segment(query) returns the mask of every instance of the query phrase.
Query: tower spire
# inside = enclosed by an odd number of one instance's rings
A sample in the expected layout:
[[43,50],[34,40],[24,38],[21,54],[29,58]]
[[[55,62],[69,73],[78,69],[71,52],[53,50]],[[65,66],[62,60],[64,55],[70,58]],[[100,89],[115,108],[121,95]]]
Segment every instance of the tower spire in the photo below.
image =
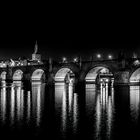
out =
[[34,50],[34,54],[37,54],[38,48],[37,39],[35,45]]

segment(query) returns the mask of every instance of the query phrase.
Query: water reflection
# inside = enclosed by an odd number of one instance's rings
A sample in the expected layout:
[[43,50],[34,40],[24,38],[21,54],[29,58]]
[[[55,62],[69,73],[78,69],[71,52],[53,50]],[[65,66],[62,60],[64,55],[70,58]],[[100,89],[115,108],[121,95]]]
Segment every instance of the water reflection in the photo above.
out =
[[[41,85],[43,84],[40,82],[33,82],[32,85],[32,113],[34,118],[36,118],[36,125],[39,126],[41,121],[43,111],[44,105],[43,107],[44,103],[44,94],[45,84]],[[31,98],[30,97],[29,92],[28,94],[28,98]],[[28,102],[30,102],[29,99],[28,100]],[[30,108],[31,107],[27,108],[30,109]]]
[[79,110],[78,101],[78,94],[74,92],[74,86],[72,85],[64,84],[60,84],[59,86],[58,82],[55,86],[55,104],[56,114],[57,116],[61,116],[61,125],[60,123],[61,127],[61,129],[60,127],[63,136],[65,137],[68,133],[73,132],[71,133],[76,134],[78,125]]
[[10,119],[12,124],[13,124],[15,116],[15,93],[14,86],[12,86],[11,89],[11,96],[10,100],[11,98],[10,105],[10,113],[11,119]]
[[4,81],[3,83],[3,88],[1,88],[0,101],[0,118],[4,124],[5,121],[6,113],[6,106],[7,108],[6,101],[6,85]]
[[78,129],[78,125],[79,113],[78,99],[78,96],[75,92],[73,99],[74,97],[73,101],[74,99],[73,108],[73,132],[76,133],[77,133]]
[[[47,91],[47,95],[52,95],[51,105],[53,106],[51,109],[50,104],[46,103],[50,98],[50,97],[45,100],[45,85],[41,82],[32,82],[31,87],[29,88],[24,88],[24,84],[21,82],[14,82],[10,85],[7,85],[4,81],[1,83],[0,94],[0,123],[3,124],[2,127],[6,125],[13,129],[14,128],[29,128],[29,133],[33,131],[35,133],[43,129],[44,136],[46,136],[46,132],[56,135],[58,132],[60,137],[57,138],[70,138],[75,135],[86,136],[87,140],[90,136],[91,139],[113,139],[113,134],[121,136],[123,134],[125,138],[125,136],[134,129],[134,128],[139,122],[140,88],[139,86],[131,86],[129,91],[129,87],[121,86],[121,88],[115,87],[115,94],[114,92],[114,88],[107,85],[86,84],[85,92],[78,89],[78,93],[75,93],[77,90],[74,85],[70,85],[62,83],[60,84],[56,83],[54,93],[50,90]],[[54,120],[55,118],[57,121],[56,126],[52,125],[55,121]],[[55,104],[55,117],[53,117],[54,114],[53,109]],[[49,107],[45,107],[46,110],[44,112],[44,104]],[[124,128],[127,131],[124,134]],[[42,123],[43,120],[46,123]],[[52,130],[56,130],[57,128],[57,132]],[[131,120],[129,119],[131,115]],[[43,125],[41,128],[41,123]],[[42,114],[47,113],[44,115]],[[132,129],[129,128],[132,127]]]
[[137,123],[139,115],[140,108],[139,110],[140,104],[140,86],[130,86],[130,107],[131,115],[133,122]]
[[32,85],[32,89],[31,91],[27,91],[23,90],[23,83],[20,81],[15,81],[10,85],[6,85],[6,82],[3,82],[2,85],[0,95],[0,119],[3,124],[6,118],[10,120],[10,124],[9,125],[13,126],[20,125],[24,123],[24,119],[28,124],[31,120],[31,117],[33,122],[35,122],[35,125],[38,126],[40,125],[43,111],[44,107],[44,100],[45,84],[43,84],[40,82],[33,82]]
[[[11,97],[13,100],[12,104],[13,103],[12,107],[13,106],[16,108],[14,109],[15,111],[17,121],[19,121],[23,120],[23,106],[24,108],[23,103],[23,96],[22,83],[20,82],[13,82],[13,85],[12,85],[14,88],[15,92],[13,97]],[[12,113],[11,111],[12,115],[14,112]],[[15,99],[15,103],[14,101]]]
[[27,123],[29,123],[31,118],[31,92],[29,90],[27,93]]
[[108,87],[108,85],[104,86],[100,85],[100,87],[98,87],[93,84],[86,84],[86,108],[88,115],[87,115],[93,126],[91,126],[91,129],[93,129],[93,132],[91,137],[93,137],[96,139],[106,138],[109,139],[111,138],[111,131],[113,126],[113,122],[114,104],[114,90],[112,87]]
[[91,119],[93,115],[92,115],[95,109],[96,100],[97,96],[96,92],[96,88],[95,84],[86,84],[86,112],[87,116],[91,117]]

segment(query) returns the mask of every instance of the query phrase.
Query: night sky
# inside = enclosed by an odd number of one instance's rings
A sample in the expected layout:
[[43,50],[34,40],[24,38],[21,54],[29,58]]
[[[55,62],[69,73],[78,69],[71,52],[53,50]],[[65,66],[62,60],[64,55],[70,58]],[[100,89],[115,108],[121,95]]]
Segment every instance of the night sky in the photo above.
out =
[[[5,59],[13,58],[14,59],[23,56],[31,58],[31,55],[34,51],[34,47],[36,40],[38,41],[39,51],[37,52],[42,54],[43,60],[51,56],[57,59],[66,56],[70,58],[75,56],[80,55],[84,57],[88,57],[97,53],[101,53],[105,56],[110,53],[114,55],[114,57],[122,50],[126,52],[130,56],[134,50],[136,52],[140,55],[140,37],[138,36],[139,32],[136,25],[140,26],[138,17],[134,18],[134,15],[130,12],[126,11],[118,16],[118,6],[114,13],[110,10],[106,13],[107,8],[101,12],[100,9],[93,11],[94,10],[93,6],[90,12],[82,12],[81,10],[77,10],[77,12],[72,12],[74,9],[66,7],[62,12],[60,6],[58,11],[54,11],[54,7],[49,11],[44,11],[50,7],[45,5],[45,8],[38,9],[38,2],[36,7],[33,6],[33,10],[31,12],[27,11],[30,10],[31,6],[27,8],[18,6],[15,7],[18,8],[14,11],[14,7],[10,6],[12,9],[8,12],[2,11],[0,21],[1,19],[0,34],[0,60]],[[111,8],[114,9],[114,7]]]
[[[95,43],[91,41],[75,40],[62,40],[64,39],[56,40],[38,40],[40,39],[37,40],[38,44],[38,53],[42,54],[42,58],[45,59],[49,58],[47,57],[52,57],[55,59],[59,59],[65,56],[69,58],[70,59],[77,56],[83,56],[83,58],[89,58],[92,54],[94,57],[97,53],[101,53],[102,54],[104,58],[106,58],[108,54],[112,54],[114,57],[118,57],[117,56],[120,51],[122,51],[126,52],[127,56],[131,56],[133,52],[135,52],[140,55],[140,43],[130,44],[93,44]],[[15,59],[19,57],[23,57],[31,58],[31,54],[34,52],[34,48],[36,40],[37,39],[33,39],[27,40],[26,39],[20,40],[12,39],[14,40],[4,40],[0,42],[0,60],[12,58]]]

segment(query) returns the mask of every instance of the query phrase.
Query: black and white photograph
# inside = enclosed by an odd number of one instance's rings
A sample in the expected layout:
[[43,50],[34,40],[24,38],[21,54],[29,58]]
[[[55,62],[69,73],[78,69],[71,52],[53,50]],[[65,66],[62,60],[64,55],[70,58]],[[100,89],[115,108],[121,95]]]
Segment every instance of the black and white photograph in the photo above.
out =
[[6,138],[9,137],[17,139],[23,138],[28,139],[34,138],[41,139],[69,139],[73,140],[74,139],[111,140],[125,139],[126,137],[133,138],[139,137],[140,117],[140,53],[140,44],[90,44],[89,42],[70,40],[61,40],[57,41],[47,40],[31,40],[30,41],[26,40],[19,41],[15,40],[11,41],[2,41],[0,45],[1,49],[0,54],[0,128],[1,136]]
[[[139,16],[135,18],[131,12],[126,11],[119,16],[116,15],[120,9],[115,9],[115,14],[106,7],[103,13],[100,9],[93,11],[93,6],[87,13],[77,9],[81,6],[79,4],[76,8],[78,12],[74,12],[74,8],[67,9],[66,5],[64,12],[58,5],[58,10],[54,11],[55,8],[47,11],[42,11],[47,9],[49,5],[40,10],[38,7],[29,6],[29,9],[33,7],[32,13],[29,13],[27,7],[22,9],[18,6],[18,10],[12,12],[14,8],[6,14],[6,10],[1,12],[0,20],[1,24],[0,29],[0,139],[7,140],[29,140],[90,140],[123,140],[127,139],[134,140],[140,139],[140,49],[140,39],[138,29],[135,25],[140,25],[138,22]],[[86,8],[80,7],[84,10]],[[71,14],[73,10],[74,14]]]

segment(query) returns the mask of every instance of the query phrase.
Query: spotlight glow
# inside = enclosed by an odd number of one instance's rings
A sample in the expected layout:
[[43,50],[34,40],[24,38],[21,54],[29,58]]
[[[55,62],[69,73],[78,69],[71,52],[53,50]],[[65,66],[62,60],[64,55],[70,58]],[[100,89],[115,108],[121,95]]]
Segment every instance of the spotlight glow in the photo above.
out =
[[63,59],[63,62],[66,62],[67,58],[66,60],[66,57],[61,58]]
[[101,54],[97,54],[97,58],[101,58]]
[[108,59],[112,59],[114,57],[112,55],[108,55]]
[[73,61],[75,62],[79,61],[78,60],[77,56],[76,59],[75,57]]

